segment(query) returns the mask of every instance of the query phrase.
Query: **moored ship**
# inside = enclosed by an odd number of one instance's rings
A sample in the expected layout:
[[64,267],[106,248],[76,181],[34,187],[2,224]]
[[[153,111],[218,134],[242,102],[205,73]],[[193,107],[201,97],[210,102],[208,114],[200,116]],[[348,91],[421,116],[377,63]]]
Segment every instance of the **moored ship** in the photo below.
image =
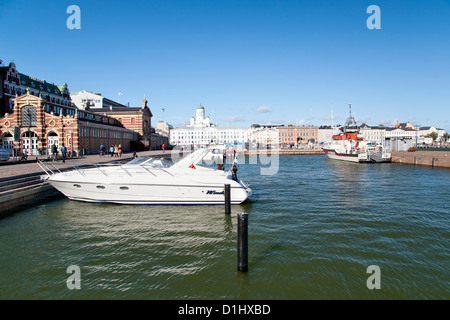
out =
[[378,163],[383,162],[391,162],[391,154],[384,149],[383,145],[374,143],[369,143],[365,141],[363,135],[360,133],[355,120],[351,112],[351,104],[350,107],[350,115],[347,119],[345,125],[342,129],[342,133],[333,136],[332,141],[327,147],[322,148],[325,153],[331,159],[333,159],[360,163],[363,162],[374,162]]

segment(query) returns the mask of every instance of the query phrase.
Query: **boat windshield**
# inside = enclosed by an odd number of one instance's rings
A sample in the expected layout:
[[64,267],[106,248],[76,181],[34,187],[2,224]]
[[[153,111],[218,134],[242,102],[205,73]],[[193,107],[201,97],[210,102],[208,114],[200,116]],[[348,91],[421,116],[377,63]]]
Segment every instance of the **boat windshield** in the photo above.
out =
[[126,163],[126,165],[143,165],[147,166],[158,167],[167,168],[173,165],[173,163],[165,159],[161,158],[156,158],[144,156],[142,156],[137,158],[130,161],[131,162]]

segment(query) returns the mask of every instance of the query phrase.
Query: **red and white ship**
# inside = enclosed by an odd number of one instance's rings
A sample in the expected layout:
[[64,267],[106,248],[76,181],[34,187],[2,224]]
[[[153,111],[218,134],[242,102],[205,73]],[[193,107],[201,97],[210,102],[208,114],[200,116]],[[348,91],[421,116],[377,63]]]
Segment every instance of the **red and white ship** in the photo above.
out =
[[341,160],[353,162],[391,162],[391,154],[385,150],[381,144],[369,143],[365,141],[363,136],[359,131],[356,122],[351,113],[351,104],[350,106],[350,115],[347,119],[344,127],[340,130],[344,131],[338,135],[334,135],[331,144],[323,148],[323,150],[327,155],[331,159]]

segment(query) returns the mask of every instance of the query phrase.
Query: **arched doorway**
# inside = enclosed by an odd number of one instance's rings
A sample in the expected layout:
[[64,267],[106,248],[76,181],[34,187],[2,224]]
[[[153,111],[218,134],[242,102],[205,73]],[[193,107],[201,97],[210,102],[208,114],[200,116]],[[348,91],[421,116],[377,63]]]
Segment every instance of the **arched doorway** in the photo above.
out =
[[2,145],[3,143],[3,148],[8,151],[11,156],[13,155],[14,145],[14,139],[12,134],[8,132],[3,136],[3,140]]
[[55,145],[56,145],[57,151],[58,149],[59,142],[58,144],[59,139],[58,135],[54,132],[50,132],[47,137],[47,153],[48,155],[52,155],[52,146]]
[[22,136],[22,152],[26,152],[29,155],[38,155],[38,139],[37,134],[31,131],[26,131]]

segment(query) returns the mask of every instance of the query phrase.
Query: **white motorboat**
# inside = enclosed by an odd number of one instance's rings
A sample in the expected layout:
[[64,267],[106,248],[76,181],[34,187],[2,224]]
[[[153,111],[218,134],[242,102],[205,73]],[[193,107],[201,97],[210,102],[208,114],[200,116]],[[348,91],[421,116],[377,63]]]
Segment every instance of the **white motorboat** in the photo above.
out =
[[46,173],[42,178],[70,199],[88,202],[151,205],[161,204],[166,205],[213,205],[224,204],[225,199],[224,194],[225,185],[230,183],[231,197],[231,204],[239,204],[247,200],[251,193],[251,189],[243,182],[237,179],[236,174],[232,174],[231,170],[227,172],[197,165],[209,151],[208,149],[199,149],[174,164],[164,159],[145,157],[139,157],[125,164],[103,165],[97,165],[93,168],[85,169],[78,168],[65,172],[52,170],[42,162],[38,163]]

